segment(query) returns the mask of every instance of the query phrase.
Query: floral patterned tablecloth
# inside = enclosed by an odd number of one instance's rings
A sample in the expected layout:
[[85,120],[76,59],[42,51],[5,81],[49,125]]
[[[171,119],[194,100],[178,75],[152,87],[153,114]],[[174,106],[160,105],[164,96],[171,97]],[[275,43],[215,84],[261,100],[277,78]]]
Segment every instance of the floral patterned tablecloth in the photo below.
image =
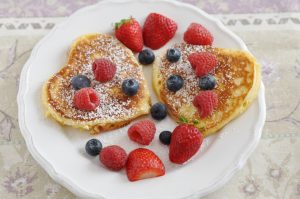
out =
[[[237,173],[223,188],[205,197],[209,199],[257,198],[300,199],[300,59],[300,0],[275,0],[271,1],[263,0],[210,0],[206,1],[192,0],[185,0],[185,2],[196,5],[219,18],[225,25],[241,37],[262,65],[263,79],[266,86],[267,114],[267,119],[259,145],[242,170]],[[85,5],[95,3],[97,0],[11,0],[9,1],[0,1],[0,52],[0,88],[1,92],[0,103],[0,198],[8,199],[13,198],[58,198],[76,198],[73,194],[53,181],[41,167],[33,160],[26,147],[18,126],[16,98],[20,73],[23,66],[28,58],[33,47],[53,26],[75,10]]]

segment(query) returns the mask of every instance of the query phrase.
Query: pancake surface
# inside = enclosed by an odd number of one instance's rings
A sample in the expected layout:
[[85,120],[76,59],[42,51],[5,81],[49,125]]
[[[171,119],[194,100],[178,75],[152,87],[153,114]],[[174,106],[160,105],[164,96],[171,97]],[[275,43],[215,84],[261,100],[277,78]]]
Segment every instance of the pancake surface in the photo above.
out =
[[[132,52],[112,36],[103,34],[91,34],[84,35],[77,39],[72,45],[69,54],[67,62],[63,68],[62,68],[44,84],[43,89],[42,100],[46,110],[46,115],[50,115],[61,124],[83,129],[91,130],[91,133],[98,133],[102,131],[118,128],[127,124],[134,119],[138,117],[149,113],[150,107],[150,96],[143,73],[142,68],[137,62]],[[73,105],[73,98],[75,91],[72,87],[71,83],[71,79],[78,74],[86,75],[91,81],[91,87],[95,89],[99,95],[100,101],[100,105],[93,111],[83,111],[76,109]],[[111,81],[105,83],[101,83],[95,80],[92,68],[92,64],[96,58],[105,58],[109,59],[116,65],[117,69],[115,76]],[[122,91],[121,86],[124,79],[135,78],[139,83],[139,88],[138,92],[135,96],[131,97],[126,96]]]
[[[166,52],[161,55],[160,59],[157,59],[153,67],[153,87],[159,99],[167,105],[169,113],[176,121],[185,120],[185,122],[192,124],[199,128],[202,133],[206,136],[210,135],[216,132],[229,122],[247,109],[256,97],[259,89],[260,81],[260,68],[253,56],[244,51],[218,48],[214,48],[207,46],[199,46],[182,43],[183,44],[176,44],[174,47],[180,49],[182,56],[178,62],[174,63],[170,63],[166,57]],[[208,51],[214,54],[218,60],[218,64],[211,73],[217,79],[217,86],[213,90],[218,96],[218,106],[211,116],[204,118],[200,118],[200,114],[193,104],[193,99],[201,90],[198,85],[199,80],[188,60],[188,56],[193,52]],[[180,75],[184,80],[184,86],[177,92],[171,92],[167,89],[166,82],[168,77],[173,74]]]

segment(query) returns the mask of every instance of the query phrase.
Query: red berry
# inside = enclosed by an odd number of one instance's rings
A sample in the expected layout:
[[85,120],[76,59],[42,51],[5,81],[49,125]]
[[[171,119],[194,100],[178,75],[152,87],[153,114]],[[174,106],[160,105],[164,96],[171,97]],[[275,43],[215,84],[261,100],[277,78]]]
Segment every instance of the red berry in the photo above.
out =
[[94,73],[95,79],[100,82],[106,82],[112,80],[116,72],[116,68],[115,64],[110,61],[109,59],[102,58],[100,59],[96,59],[93,64],[92,67],[92,69]]
[[203,140],[203,136],[202,135],[197,128],[191,125],[183,124],[181,124],[175,128],[172,134],[169,152],[169,159],[174,163],[181,164],[185,162],[195,155],[199,149],[201,145]]
[[155,134],[156,130],[155,124],[150,120],[146,119],[147,120],[140,121],[132,125],[128,130],[128,135],[131,140],[140,144],[145,145],[149,145],[153,139]]
[[143,42],[142,29],[138,22],[133,18],[129,18],[131,19],[123,19],[119,22],[115,24],[115,32],[116,38],[120,41],[127,47],[133,51],[136,52],[140,52],[143,48]]
[[212,35],[206,28],[199,24],[195,23],[191,23],[190,25],[184,34],[184,41],[189,44],[198,45],[212,45],[214,39]]
[[189,55],[188,59],[191,65],[195,71],[196,75],[200,77],[205,75],[212,71],[217,65],[217,60],[215,56],[212,53],[208,52],[196,52],[198,53],[193,53]]
[[108,168],[115,171],[121,170],[126,165],[127,155],[124,149],[116,145],[112,145],[102,149],[99,156],[99,159],[102,163],[104,165]]
[[203,118],[207,117],[211,115],[218,105],[218,99],[217,94],[212,91],[201,91],[194,99],[193,103],[194,105],[198,110],[200,114],[201,118]]
[[99,106],[100,102],[99,97],[96,91],[92,88],[82,88],[75,93],[73,100],[74,105],[77,109],[87,111],[92,111],[96,109]]
[[161,176],[165,174],[165,168],[163,163],[155,153],[148,149],[143,148],[139,148],[134,150],[129,154],[128,159],[126,164],[126,168],[127,176],[130,181],[135,181],[144,179],[149,178]]
[[156,13],[152,13],[148,15],[144,24],[143,31],[143,36],[145,45],[155,50],[160,48],[166,44],[167,42],[173,38],[177,30],[177,26],[176,22],[169,18],[165,16]]

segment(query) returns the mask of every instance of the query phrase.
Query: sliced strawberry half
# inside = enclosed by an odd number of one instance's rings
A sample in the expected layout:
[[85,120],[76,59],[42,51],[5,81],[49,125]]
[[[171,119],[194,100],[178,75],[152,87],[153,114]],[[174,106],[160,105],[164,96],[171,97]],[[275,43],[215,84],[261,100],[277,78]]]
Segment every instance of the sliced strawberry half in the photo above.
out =
[[129,154],[127,161],[126,168],[127,176],[130,182],[131,181],[135,181],[150,178],[161,176],[165,174],[165,169],[164,165],[157,155],[155,153],[148,149],[143,148],[139,148],[134,150]]

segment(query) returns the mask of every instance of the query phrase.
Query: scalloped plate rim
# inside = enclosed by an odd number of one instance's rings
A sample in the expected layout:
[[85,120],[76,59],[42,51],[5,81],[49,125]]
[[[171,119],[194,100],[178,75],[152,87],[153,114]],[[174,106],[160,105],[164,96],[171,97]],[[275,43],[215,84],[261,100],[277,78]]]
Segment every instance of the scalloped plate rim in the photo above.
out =
[[[29,151],[34,158],[53,179],[64,186],[76,195],[80,197],[89,198],[105,198],[98,194],[92,194],[78,186],[66,177],[56,171],[44,157],[40,155],[38,151],[35,147],[29,130],[26,125],[24,118],[25,110],[25,103],[23,97],[27,92],[28,89],[27,84],[27,75],[30,70],[30,66],[34,59],[41,45],[55,33],[60,28],[67,24],[71,20],[73,16],[79,15],[87,11],[103,4],[118,3],[128,3],[138,1],[136,0],[105,0],[98,3],[80,9],[71,15],[62,22],[57,25],[43,38],[37,43],[22,70],[20,77],[19,89],[17,98],[18,108],[18,115],[20,130],[24,138]],[[243,167],[244,164],[256,147],[260,139],[266,116],[265,95],[264,97],[265,89],[263,84],[261,81],[261,85],[258,98],[259,104],[259,115],[260,117],[255,126],[255,133],[252,142],[237,159],[232,168],[228,169],[226,173],[215,180],[215,182],[210,185],[187,196],[184,198],[192,198],[201,197],[218,189],[231,179],[234,174]],[[159,1],[149,0],[153,2],[166,2],[174,5],[191,9],[197,12],[208,19],[224,32],[225,32],[233,39],[238,42],[241,48],[248,51],[247,47],[241,39],[231,31],[224,26],[221,22],[198,8],[188,4],[176,1],[164,0],[157,0]],[[139,0],[139,2],[148,1],[146,0]]]

